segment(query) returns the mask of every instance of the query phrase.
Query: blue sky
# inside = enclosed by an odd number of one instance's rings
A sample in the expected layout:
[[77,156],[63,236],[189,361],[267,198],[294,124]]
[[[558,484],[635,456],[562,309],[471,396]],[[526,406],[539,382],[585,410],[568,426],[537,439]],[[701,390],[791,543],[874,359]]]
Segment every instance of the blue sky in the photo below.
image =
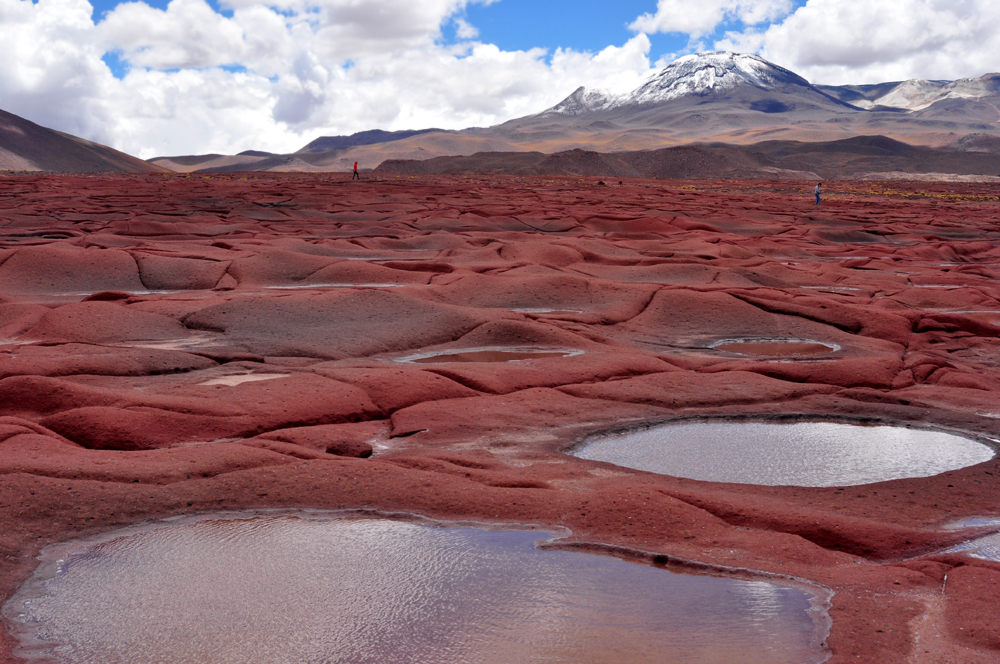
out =
[[[645,13],[654,13],[658,7],[655,0],[500,0],[488,5],[472,5],[466,10],[467,20],[479,30],[481,41],[494,44],[506,50],[524,50],[535,47],[554,49],[559,47],[585,51],[596,52],[611,44],[620,45],[636,34],[626,26]],[[688,35],[678,33],[664,34],[649,34],[652,44],[650,59],[656,62],[661,56],[683,52],[690,43]],[[737,20],[723,24],[704,39],[705,43],[711,43],[727,30],[742,31],[745,26]],[[796,8],[806,5],[806,0],[792,0],[791,7]]]
[[[506,51],[527,50],[541,47],[551,53],[560,48],[595,53],[610,45],[621,45],[637,34],[628,27],[640,14],[657,12],[656,0],[619,0],[615,2],[604,0],[497,0],[489,4],[470,4],[461,16],[479,32],[477,40],[497,46]],[[676,33],[648,33],[651,44],[649,56],[651,61],[688,52],[694,44],[688,34]],[[737,20],[723,22],[714,32],[699,38],[698,45],[709,45],[723,36],[726,31],[742,31],[747,27]],[[120,3],[115,0],[92,0],[94,22],[99,21]],[[104,55],[104,61],[119,79],[128,71],[128,63],[121,60],[115,52]],[[446,43],[458,42],[456,22],[450,22],[444,26],[443,35]],[[215,0],[208,0],[210,5],[223,16],[231,17],[233,13]],[[140,0],[157,9],[166,9],[170,0]],[[806,0],[792,0],[791,6],[797,8],[806,4]],[[756,27],[766,27],[770,23],[766,22]]]
[[[472,5],[466,11],[467,20],[480,31],[479,40],[495,44],[505,50],[525,50],[536,47],[553,50],[558,47],[595,52],[611,44],[621,44],[636,34],[626,26],[643,13],[655,11],[656,3],[648,0],[620,0],[613,2],[602,0],[501,0],[489,5]],[[686,35],[651,35],[652,46],[651,56],[654,60],[664,53],[678,52],[689,42]]]

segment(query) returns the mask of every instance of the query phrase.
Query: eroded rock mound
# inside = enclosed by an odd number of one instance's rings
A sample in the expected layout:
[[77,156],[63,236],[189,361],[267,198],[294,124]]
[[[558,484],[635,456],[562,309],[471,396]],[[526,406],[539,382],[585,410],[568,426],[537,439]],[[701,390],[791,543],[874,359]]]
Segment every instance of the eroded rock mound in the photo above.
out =
[[[338,175],[255,175],[251,177],[0,177],[0,548],[0,597],[7,599],[31,571],[44,544],[151,518],[204,511],[292,507],[377,510],[451,520],[564,526],[582,546],[614,546],[662,559],[791,575],[834,589],[829,646],[836,661],[909,662],[916,642],[943,661],[994,661],[1000,632],[990,620],[1000,566],[948,548],[989,531],[1000,500],[1000,460],[935,475],[852,487],[768,487],[687,480],[571,457],[565,451],[596,433],[701,417],[811,419],[944,427],[996,446],[1000,377],[995,360],[1000,324],[995,192],[979,184],[829,183],[820,207],[809,196],[813,183],[591,179],[543,177],[388,177],[351,184]],[[13,641],[0,638],[0,660],[11,661]],[[808,345],[809,353],[782,352],[783,344]],[[973,516],[973,526],[942,527]]]

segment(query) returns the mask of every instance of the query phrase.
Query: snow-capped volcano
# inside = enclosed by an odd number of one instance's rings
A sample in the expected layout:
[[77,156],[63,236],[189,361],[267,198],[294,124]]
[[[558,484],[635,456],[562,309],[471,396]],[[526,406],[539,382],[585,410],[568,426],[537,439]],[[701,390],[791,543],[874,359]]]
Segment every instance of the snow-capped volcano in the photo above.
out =
[[653,105],[684,97],[705,95],[730,91],[744,85],[766,91],[790,85],[811,88],[809,82],[792,72],[769,62],[755,55],[729,52],[711,52],[684,56],[664,67],[640,87],[628,93],[618,95],[582,87],[557,105],[543,112],[542,116],[564,115],[573,116],[589,112],[609,110],[625,107]]
[[619,99],[619,105],[635,105],[660,103],[685,96],[692,96],[731,90],[742,85],[748,85],[763,89],[770,89],[776,86],[790,84],[810,87],[809,82],[792,72],[777,66],[755,55],[726,52],[713,52],[685,56],[668,65],[640,87]]

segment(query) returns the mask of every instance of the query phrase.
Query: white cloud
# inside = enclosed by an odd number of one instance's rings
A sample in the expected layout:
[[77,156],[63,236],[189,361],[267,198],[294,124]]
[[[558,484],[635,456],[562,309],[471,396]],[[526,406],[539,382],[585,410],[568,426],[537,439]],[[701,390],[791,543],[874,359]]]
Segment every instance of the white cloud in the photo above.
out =
[[479,36],[479,32],[477,28],[461,17],[455,17],[453,20],[456,27],[456,35],[459,39],[466,40],[470,40]]
[[99,118],[104,103],[103,94],[114,79],[102,61],[103,49],[91,39],[93,27],[89,2],[78,0],[40,0],[36,3],[26,0],[0,0],[0,107],[16,113],[20,110],[29,110],[33,121],[100,140],[108,137]]
[[755,52],[816,82],[833,84],[869,83],[916,78],[950,79],[977,76],[1000,69],[1000,4],[993,0],[867,0],[863,3],[838,0],[811,0],[781,22],[762,29],[729,34],[715,45],[719,48]]
[[787,15],[793,8],[792,0],[658,0],[656,12],[643,14],[628,26],[634,31],[648,33],[685,33],[695,39],[712,33],[725,22],[736,20],[750,26],[777,19]]
[[230,20],[219,14],[204,0],[172,0],[165,11],[153,8],[143,2],[125,2],[109,12],[96,31],[98,38],[107,44],[121,50],[128,61],[139,67],[166,68],[186,68],[215,66],[239,62],[245,54],[244,32],[237,21]]

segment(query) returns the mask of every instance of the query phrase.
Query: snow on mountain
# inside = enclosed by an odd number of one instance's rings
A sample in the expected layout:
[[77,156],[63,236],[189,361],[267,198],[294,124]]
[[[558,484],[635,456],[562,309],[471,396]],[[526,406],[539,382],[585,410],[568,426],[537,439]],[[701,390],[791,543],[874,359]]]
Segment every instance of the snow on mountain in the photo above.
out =
[[614,95],[597,90],[590,90],[581,86],[568,97],[555,106],[543,112],[540,116],[558,115],[567,116],[574,116],[589,112],[607,109],[612,107],[616,99]]
[[539,115],[578,115],[582,113],[631,106],[658,104],[685,96],[691,96],[728,91],[742,85],[749,85],[764,89],[783,84],[809,86],[808,81],[755,55],[729,52],[712,52],[684,56],[668,65],[654,75],[643,85],[629,93],[618,95],[582,87],[558,104]]
[[[681,57],[654,74],[642,85],[633,91],[620,95],[581,87],[563,101],[535,117],[577,116],[593,112],[659,105],[680,98],[725,94],[740,88],[753,88],[767,92],[781,93],[813,91],[861,109],[888,107],[914,112],[920,111],[944,100],[972,100],[1000,96],[1000,74],[988,74],[978,78],[959,79],[954,81],[920,80],[857,86],[813,86],[806,80],[793,72],[773,64],[755,55],[729,52],[710,52]],[[751,106],[755,110],[768,110]]]
[[726,52],[712,52],[685,56],[668,65],[641,87],[621,98],[617,105],[636,105],[661,103],[685,96],[702,95],[712,92],[725,92],[743,84],[765,89],[788,83],[809,86],[808,81],[755,55]]

